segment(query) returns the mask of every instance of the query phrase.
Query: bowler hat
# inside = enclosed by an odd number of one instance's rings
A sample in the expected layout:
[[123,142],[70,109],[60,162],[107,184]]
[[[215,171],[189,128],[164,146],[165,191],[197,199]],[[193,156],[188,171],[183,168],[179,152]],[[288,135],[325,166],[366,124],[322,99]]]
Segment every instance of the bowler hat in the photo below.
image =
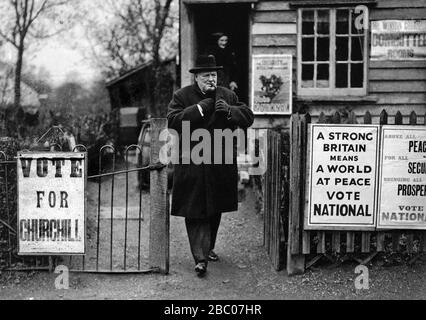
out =
[[201,55],[197,57],[195,65],[192,69],[189,70],[190,73],[196,73],[204,71],[214,71],[218,70],[223,69],[223,66],[218,66],[216,65],[216,61],[214,55]]

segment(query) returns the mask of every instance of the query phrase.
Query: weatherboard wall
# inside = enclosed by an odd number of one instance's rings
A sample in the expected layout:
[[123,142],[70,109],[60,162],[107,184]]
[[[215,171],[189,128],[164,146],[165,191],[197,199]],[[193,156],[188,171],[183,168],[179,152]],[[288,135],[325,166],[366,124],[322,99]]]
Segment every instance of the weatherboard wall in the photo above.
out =
[[[426,61],[371,61],[367,58],[367,95],[355,97],[299,97],[297,90],[297,35],[298,31],[297,18],[298,4],[313,3],[327,7],[322,0],[314,1],[296,0],[292,1],[253,1],[250,20],[250,46],[251,54],[291,54],[293,58],[293,112],[309,112],[314,120],[323,112],[328,116],[339,110],[344,114],[353,110],[360,120],[367,110],[372,114],[372,123],[379,123],[379,113],[384,109],[390,114],[396,114],[397,110],[402,112],[404,124],[409,122],[409,114],[414,111],[419,115],[426,115]],[[426,19],[426,0],[407,0],[403,1],[395,0],[359,1],[359,5],[368,2],[370,21],[381,20],[405,20]],[[191,43],[193,39],[193,31],[190,26],[191,14],[183,10],[181,33],[182,67],[188,66],[193,60],[191,53]],[[289,128],[289,115],[257,115],[255,119],[254,128],[267,128],[276,127]],[[325,1],[342,3],[347,2],[347,6],[355,6],[357,2],[347,0]],[[188,83],[189,79],[185,72],[182,72],[182,84]],[[367,48],[369,57],[370,51],[370,34]],[[251,65],[248,82],[251,84]],[[226,3],[231,1],[215,1],[215,3]],[[393,123],[394,119],[390,118],[388,123]]]

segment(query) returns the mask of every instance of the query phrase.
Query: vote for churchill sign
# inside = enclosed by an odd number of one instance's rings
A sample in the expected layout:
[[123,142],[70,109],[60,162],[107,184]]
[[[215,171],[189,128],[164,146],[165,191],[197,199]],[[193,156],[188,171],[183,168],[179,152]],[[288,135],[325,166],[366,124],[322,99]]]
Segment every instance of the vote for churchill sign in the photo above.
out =
[[85,254],[85,182],[86,176],[85,153],[53,153],[19,152],[17,159],[18,185],[18,225],[19,255],[48,255]]
[[381,159],[381,167],[379,201],[379,216],[377,226],[378,229],[426,229],[426,129],[415,126],[382,126]]
[[378,139],[379,127],[374,125],[353,125],[309,124],[309,151],[307,160],[308,184],[307,193],[308,203],[305,214],[305,229],[310,230],[374,230],[376,223],[375,219],[376,189],[377,184],[376,175],[378,164]]

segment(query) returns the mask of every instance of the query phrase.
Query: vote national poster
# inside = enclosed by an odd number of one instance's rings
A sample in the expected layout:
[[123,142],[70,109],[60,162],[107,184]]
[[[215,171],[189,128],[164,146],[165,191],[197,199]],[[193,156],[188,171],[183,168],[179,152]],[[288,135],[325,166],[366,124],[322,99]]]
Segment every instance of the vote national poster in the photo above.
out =
[[376,200],[378,157],[379,127],[375,125],[353,125],[309,124],[310,129],[307,164],[307,181],[309,185],[306,189],[307,202],[305,216],[305,229],[310,230],[374,230],[376,223]]
[[85,188],[86,175],[85,160],[85,153],[47,152],[43,153],[29,152],[19,152],[17,159],[18,187],[18,225],[19,255],[48,255],[85,254]]

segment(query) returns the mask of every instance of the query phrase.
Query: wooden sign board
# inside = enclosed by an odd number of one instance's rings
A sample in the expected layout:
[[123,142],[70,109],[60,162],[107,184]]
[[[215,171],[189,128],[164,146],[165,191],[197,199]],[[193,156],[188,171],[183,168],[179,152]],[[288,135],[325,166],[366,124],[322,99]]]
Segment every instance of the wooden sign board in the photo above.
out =
[[414,20],[387,20],[371,21],[371,60],[403,60],[407,61],[412,60],[426,60],[426,40],[425,36],[426,32],[426,20]]
[[18,197],[18,233],[19,247],[18,254],[23,255],[76,255],[85,253],[85,231],[86,225],[85,221],[86,199],[85,195],[86,183],[86,153],[56,152],[19,152],[17,159]]
[[268,55],[252,55],[252,82],[251,103],[252,109],[254,114],[292,114],[292,55],[276,54]]
[[307,180],[306,196],[307,202],[305,213],[305,230],[374,230],[376,223],[376,195],[377,183],[376,175],[378,163],[379,126],[374,125],[309,124],[308,133]]
[[382,126],[381,157],[381,163],[378,220],[377,225],[377,229],[426,229],[426,129],[418,126]]

